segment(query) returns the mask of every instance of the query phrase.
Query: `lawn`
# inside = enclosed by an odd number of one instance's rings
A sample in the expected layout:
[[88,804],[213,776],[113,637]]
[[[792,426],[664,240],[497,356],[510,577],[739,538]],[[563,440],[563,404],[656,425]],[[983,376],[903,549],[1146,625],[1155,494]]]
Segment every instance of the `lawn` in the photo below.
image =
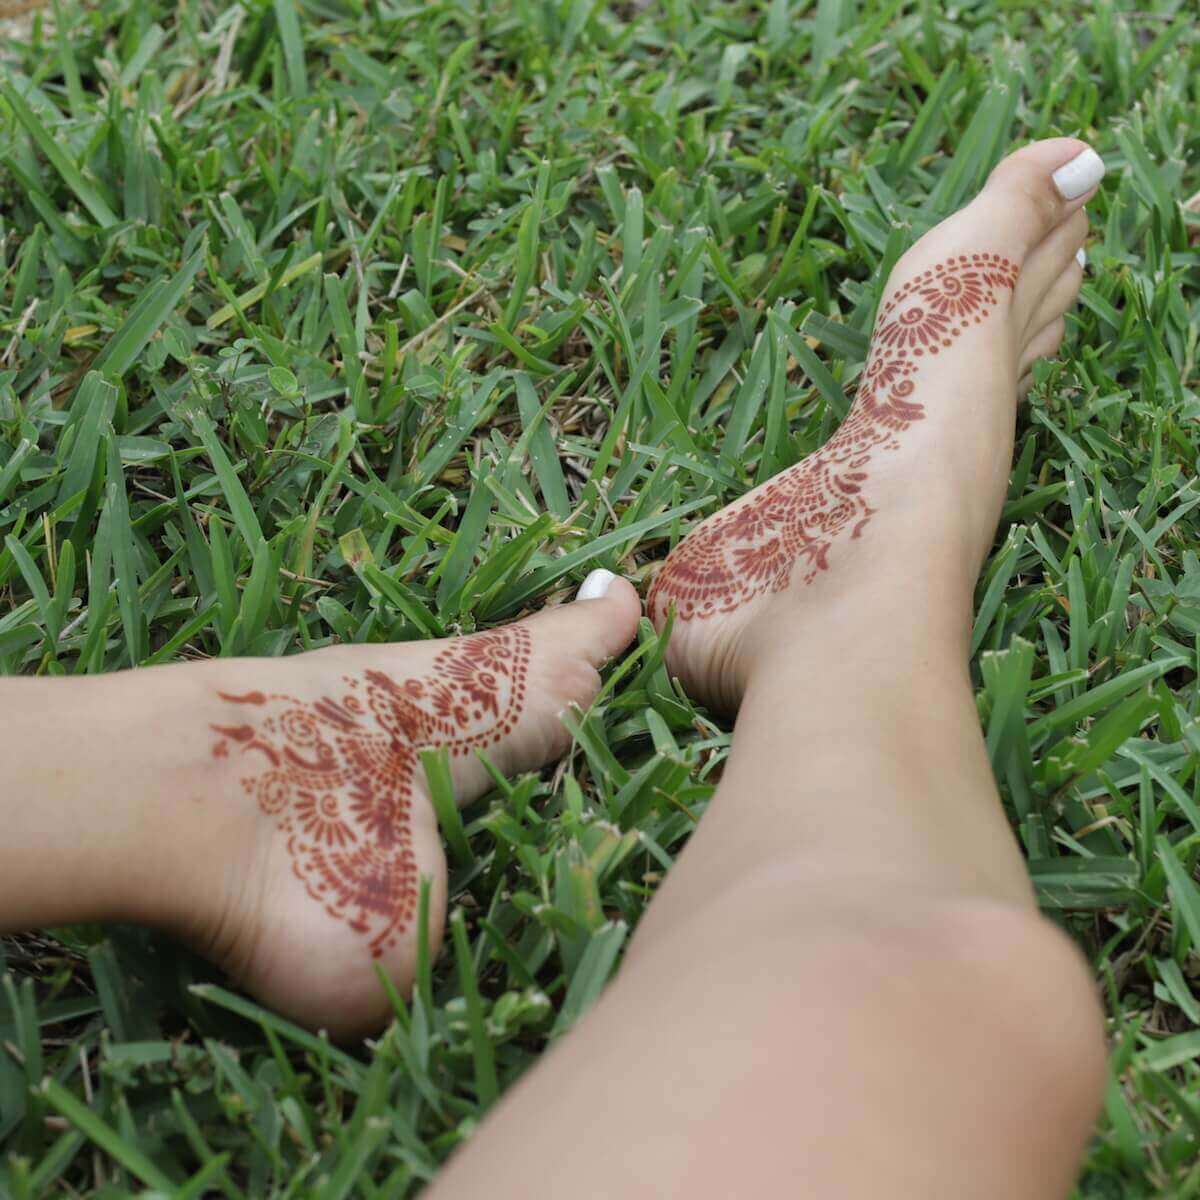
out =
[[[485,627],[565,596],[596,565],[640,580],[691,523],[821,444],[845,413],[885,271],[914,238],[969,197],[1005,148],[1031,137],[1082,133],[1106,156],[1110,176],[1092,206],[1091,270],[1060,361],[1042,365],[1021,422],[1008,506],[977,597],[972,669],[995,772],[1045,907],[1083,946],[1108,1001],[1112,1079],[1077,1197],[1200,1196],[1200,536],[1198,350],[1200,335],[1200,32],[1190,0],[693,2],[282,0],[60,0],[0,47],[0,673],[73,674],[219,655],[292,653],[334,641],[406,640]],[[500,788],[446,828],[452,872],[452,935],[384,1036],[349,1051],[303,1033],[227,989],[198,959],[143,930],[74,928],[0,942],[0,1197],[107,1195],[391,1197],[415,1193],[509,1084],[592,1002],[719,778],[730,732],[674,688],[647,627],[634,654],[611,670],[599,702],[572,722],[576,747],[559,769]]]

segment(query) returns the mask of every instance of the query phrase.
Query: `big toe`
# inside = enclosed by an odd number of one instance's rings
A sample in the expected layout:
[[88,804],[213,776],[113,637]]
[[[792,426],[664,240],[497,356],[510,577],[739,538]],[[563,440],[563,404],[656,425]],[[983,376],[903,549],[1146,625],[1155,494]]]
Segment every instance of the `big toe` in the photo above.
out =
[[[641,609],[638,593],[628,581],[607,571],[597,570],[586,579],[575,601],[542,610],[507,628],[512,638],[517,630],[523,631],[527,665],[523,670],[522,697],[505,735],[486,748],[491,761],[507,775],[532,769],[558,757],[570,745],[570,734],[561,717],[573,706],[588,708],[601,686],[600,668],[623,651],[635,637]],[[473,798],[487,781],[478,771],[474,754],[458,759],[455,773],[461,802]]]
[[985,187],[966,211],[973,217],[985,221],[990,232],[1005,244],[996,247],[1020,260],[1092,197],[1105,173],[1104,164],[1098,153],[1085,142],[1075,138],[1055,138],[1033,143],[1009,155],[994,168]]
[[593,668],[598,668],[625,649],[634,637],[641,612],[641,604],[637,591],[629,581],[605,569],[596,569],[584,580],[573,602],[544,610],[524,621],[535,641],[543,641],[556,650],[583,660]]

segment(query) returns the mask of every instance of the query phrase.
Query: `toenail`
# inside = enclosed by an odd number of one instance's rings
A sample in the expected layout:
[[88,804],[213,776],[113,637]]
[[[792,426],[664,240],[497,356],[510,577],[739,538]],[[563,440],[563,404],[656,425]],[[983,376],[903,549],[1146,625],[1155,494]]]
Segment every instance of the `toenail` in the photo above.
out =
[[1096,151],[1089,147],[1054,172],[1052,178],[1057,189],[1063,198],[1069,200],[1075,199],[1091,190],[1103,177],[1105,173],[1104,163]]
[[1077,252],[1075,257],[1078,263],[1081,268],[1086,268],[1087,258],[1085,250],[1081,247]]
[[617,576],[611,571],[601,568],[592,571],[585,579],[579,589],[575,598],[577,600],[589,600],[603,597],[607,592],[612,582]]

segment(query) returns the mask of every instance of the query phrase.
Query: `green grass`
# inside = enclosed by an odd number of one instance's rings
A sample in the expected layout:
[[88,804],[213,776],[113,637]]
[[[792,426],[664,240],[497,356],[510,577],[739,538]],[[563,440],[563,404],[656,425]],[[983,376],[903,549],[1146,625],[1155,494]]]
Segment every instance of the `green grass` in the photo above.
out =
[[[489,626],[562,595],[598,564],[638,578],[693,521],[821,444],[845,412],[883,274],[906,245],[970,194],[1005,148],[1025,138],[1083,132],[1106,156],[1111,176],[1092,206],[1092,268],[1062,361],[1044,367],[1020,428],[1009,506],[978,595],[973,668],[989,750],[1045,907],[1077,937],[1104,985],[1111,1017],[1112,1079],[1078,1197],[1200,1195],[1200,523],[1197,316],[1200,169],[1200,35],[1189,0],[902,3],[898,0],[627,4],[574,0],[397,4],[380,0],[60,1],[57,17],[0,53],[0,668],[2,673],[74,674],[211,655],[284,654],[331,642],[416,638]],[[450,831],[452,934],[385,1036],[347,1054],[225,991],[192,956],[143,931],[75,929],[5,942],[0,958],[0,1196],[105,1195],[388,1197],[415,1192],[494,1100],[595,998],[654,889],[705,808],[729,734],[672,689],[648,630],[636,655],[614,670],[563,771],[503,784]]]

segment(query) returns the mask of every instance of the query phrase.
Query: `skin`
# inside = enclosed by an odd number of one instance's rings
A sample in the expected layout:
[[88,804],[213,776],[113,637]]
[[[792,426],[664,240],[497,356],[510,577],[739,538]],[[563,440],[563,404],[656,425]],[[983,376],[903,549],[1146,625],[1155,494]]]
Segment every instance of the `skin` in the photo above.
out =
[[[570,741],[559,715],[573,704],[587,706],[599,687],[598,666],[624,649],[636,631],[641,604],[632,586],[623,582],[606,596],[551,608],[483,639],[504,638],[502,662],[522,661],[519,687],[510,674],[481,684],[480,637],[388,646],[338,646],[288,658],[218,660],[77,679],[0,679],[1,743],[8,787],[0,800],[0,932],[85,921],[121,921],[153,925],[174,934],[220,965],[258,999],[300,1023],[347,1041],[377,1032],[392,1013],[375,971],[381,965],[402,990],[411,987],[417,956],[416,894],[421,876],[431,881],[429,943],[436,952],[445,926],[446,863],[418,752],[445,747],[456,796],[464,805],[492,786],[477,748],[503,773],[516,774],[560,757]],[[373,867],[394,879],[396,912],[363,911],[354,898],[362,873],[353,865],[313,866],[312,850],[357,849],[370,843]],[[316,835],[312,819],[322,803],[332,806],[356,841],[338,848]],[[339,717],[348,696],[361,698],[350,727]],[[333,753],[333,772],[319,772],[322,743]],[[393,805],[392,836],[382,836],[381,812]],[[472,697],[481,686],[495,707]],[[311,720],[316,740],[301,728]]]
[[[667,662],[694,695],[739,715],[732,757],[701,827],[651,905],[616,981],[580,1025],[499,1105],[430,1194],[437,1198],[574,1195],[727,1197],[769,1188],[771,1195],[989,1198],[1066,1196],[1099,1101],[1103,1078],[1102,1019],[1091,982],[1077,951],[1039,916],[982,744],[966,665],[972,589],[999,516],[1011,456],[1016,402],[1034,358],[1054,351],[1080,280],[1086,196],[1066,202],[1050,174],[1085,148],[1070,138],[1027,146],[1001,164],[973,203],[925,237],[897,266],[885,292],[880,328],[916,299],[913,284],[936,265],[995,254],[1010,266],[983,319],[962,327],[901,396],[909,408],[864,390],[858,412],[892,403],[888,437],[859,447],[830,474],[816,455],[784,481],[793,506],[854,477],[855,520],[823,519],[818,569],[805,551],[768,588],[725,579],[728,602],[684,613],[681,566],[731,521],[778,505],[780,483],[770,481],[697,529],[661,570],[650,615],[661,625],[672,605],[679,611]],[[604,597],[544,612],[520,624],[529,649],[518,679],[484,685],[454,671],[454,646],[338,647],[282,661],[224,661],[81,680],[0,680],[10,784],[0,845],[0,912],[8,929],[95,919],[143,920],[177,932],[230,969],[262,1000],[311,1025],[354,1037],[386,1018],[373,971],[376,960],[403,986],[412,980],[412,915],[402,914],[383,940],[315,884],[298,829],[312,791],[328,790],[330,811],[395,784],[396,764],[440,744],[462,801],[487,785],[475,758],[455,747],[483,741],[501,771],[528,770],[566,747],[559,712],[596,694],[596,667],[633,638],[640,605],[634,589],[616,579]],[[432,938],[444,925],[445,865],[424,783],[404,766],[402,827],[417,872],[433,879]],[[432,694],[442,685],[474,699],[453,713]],[[753,550],[771,522],[740,522],[738,536]],[[364,746],[392,765],[363,776]],[[273,791],[262,775],[289,763],[287,778]],[[332,749],[316,753],[309,721]],[[161,730],[169,736],[132,738],[129,731]]]
[[[738,714],[732,755],[709,810],[641,922],[619,977],[579,1026],[512,1090],[433,1187],[435,1200],[483,1195],[499,1198],[580,1194],[640,1198],[766,1195],[1047,1200],[1067,1196],[1104,1087],[1103,1022],[1094,987],[1078,951],[1037,913],[1024,862],[999,805],[966,671],[973,588],[1005,496],[1019,390],[1034,358],[1057,348],[1063,311],[1078,291],[1087,195],[1063,202],[1050,175],[1085,146],[1062,138],[1028,147],[1003,162],[974,203],[927,235],[894,269],[884,300],[934,264],[964,253],[996,252],[1019,268],[1015,286],[922,372],[913,398],[924,412],[897,435],[898,446],[870,458],[860,496],[874,513],[855,539],[845,527],[828,548],[826,570],[800,560],[783,588],[744,596],[731,610],[677,620],[667,662],[691,693]],[[770,482],[710,520],[709,529],[769,494]],[[670,588],[655,590],[652,617],[662,623]]]

